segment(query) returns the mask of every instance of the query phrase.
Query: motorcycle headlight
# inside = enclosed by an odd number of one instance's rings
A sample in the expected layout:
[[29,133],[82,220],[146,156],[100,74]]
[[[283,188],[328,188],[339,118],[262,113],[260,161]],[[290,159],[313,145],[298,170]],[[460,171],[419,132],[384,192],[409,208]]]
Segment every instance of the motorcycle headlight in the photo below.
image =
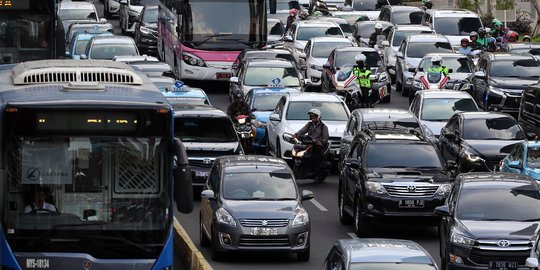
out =
[[463,154],[463,156],[467,161],[472,162],[477,162],[483,160],[482,158],[477,155],[474,154],[468,151],[465,151]]
[[475,241],[474,239],[464,236],[452,230],[451,235],[451,239],[450,239],[452,243],[469,247],[471,247],[474,245]]
[[500,96],[505,96],[505,94],[503,90],[499,88],[491,86],[489,88],[489,92],[492,93],[493,93]]
[[451,190],[451,184],[442,184],[444,185],[440,185],[437,191],[437,194],[443,196],[445,196],[449,194]]
[[386,193],[386,192],[382,184],[378,182],[373,182],[370,181],[366,182],[366,188],[369,192],[381,195]]
[[245,124],[246,120],[245,118],[240,118],[236,120],[239,122],[237,123],[241,124]]
[[182,52],[182,55],[184,62],[190,65],[195,66],[206,66],[204,61],[198,57],[190,53],[186,52]]
[[223,208],[219,208],[216,212],[216,218],[217,222],[234,227],[236,226],[236,223],[234,219],[230,213],[226,210]]
[[293,227],[297,226],[301,226],[306,225],[309,223],[309,216],[307,211],[303,208],[297,208],[295,212],[296,212],[296,214],[293,220],[292,225]]
[[424,86],[422,82],[420,81],[414,80],[413,83],[413,87],[419,89],[424,90]]

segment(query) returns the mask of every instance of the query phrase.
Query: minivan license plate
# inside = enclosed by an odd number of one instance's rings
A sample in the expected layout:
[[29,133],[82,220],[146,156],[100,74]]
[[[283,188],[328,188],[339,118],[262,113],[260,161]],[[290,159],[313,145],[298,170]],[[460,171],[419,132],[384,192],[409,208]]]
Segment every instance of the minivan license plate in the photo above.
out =
[[490,261],[489,265],[489,269],[500,270],[513,270],[518,269],[518,264],[517,262],[499,261]]
[[207,178],[209,174],[209,172],[199,171],[195,171],[195,176],[198,177]]
[[406,200],[399,200],[398,207],[401,208],[424,208],[425,206],[425,201],[423,200],[408,199]]
[[251,235],[261,235],[265,236],[272,235],[277,235],[277,228],[264,228],[254,227],[256,228],[251,228]]

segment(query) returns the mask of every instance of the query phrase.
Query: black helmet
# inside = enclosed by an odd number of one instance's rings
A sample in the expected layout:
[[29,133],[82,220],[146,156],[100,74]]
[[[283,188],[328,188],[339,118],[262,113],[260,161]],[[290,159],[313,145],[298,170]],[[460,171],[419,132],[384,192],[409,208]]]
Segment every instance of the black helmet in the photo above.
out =
[[241,90],[237,90],[233,92],[233,95],[234,99],[243,99],[243,92]]
[[486,30],[482,27],[480,27],[477,32],[478,32],[479,37],[480,36],[482,36],[486,35]]

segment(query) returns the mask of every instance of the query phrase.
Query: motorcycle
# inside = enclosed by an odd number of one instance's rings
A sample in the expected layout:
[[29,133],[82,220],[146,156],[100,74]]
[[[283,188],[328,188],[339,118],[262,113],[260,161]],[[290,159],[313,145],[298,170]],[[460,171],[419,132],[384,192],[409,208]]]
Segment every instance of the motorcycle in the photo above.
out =
[[[302,135],[295,138],[293,134],[286,133],[283,135],[283,139],[294,145],[291,151],[284,154],[292,156],[293,165],[292,167],[294,175],[296,179],[314,179],[315,183],[323,183],[328,175],[330,148],[330,144],[328,142],[323,151],[323,156],[320,164],[312,164],[312,151],[315,146],[315,143],[309,135]],[[314,166],[320,166],[320,174],[315,176]]]
[[245,154],[247,154],[251,153],[251,149],[252,141],[255,135],[253,131],[250,117],[246,115],[238,115],[234,118],[235,120],[234,126],[239,138],[243,149]]
[[[334,76],[333,80],[335,81],[334,87],[336,94],[340,96],[345,102],[350,111],[361,107],[362,92],[358,84],[358,81],[353,71],[354,66],[349,64],[341,67],[339,69]],[[372,100],[377,100],[371,104],[374,105],[380,102],[389,95],[386,81],[378,82],[378,75],[370,75],[370,80],[372,81],[369,96]]]

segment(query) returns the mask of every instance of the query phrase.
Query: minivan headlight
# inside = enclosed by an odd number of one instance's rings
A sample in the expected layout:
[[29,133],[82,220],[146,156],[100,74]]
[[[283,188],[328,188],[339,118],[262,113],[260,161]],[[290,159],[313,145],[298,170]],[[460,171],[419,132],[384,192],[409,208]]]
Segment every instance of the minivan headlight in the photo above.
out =
[[217,222],[234,227],[236,226],[236,223],[234,219],[230,213],[226,210],[223,208],[219,208],[216,212],[216,218]]
[[450,239],[452,243],[469,247],[471,247],[474,245],[475,241],[474,239],[464,236],[452,230],[451,235],[451,239]]
[[292,225],[293,227],[297,226],[301,226],[306,225],[309,223],[309,217],[308,212],[304,209],[306,208],[297,208],[295,212],[296,212],[296,214],[293,220]]
[[438,194],[442,196],[448,195],[450,193],[451,189],[451,184],[444,184],[440,185],[437,191],[437,195]]

